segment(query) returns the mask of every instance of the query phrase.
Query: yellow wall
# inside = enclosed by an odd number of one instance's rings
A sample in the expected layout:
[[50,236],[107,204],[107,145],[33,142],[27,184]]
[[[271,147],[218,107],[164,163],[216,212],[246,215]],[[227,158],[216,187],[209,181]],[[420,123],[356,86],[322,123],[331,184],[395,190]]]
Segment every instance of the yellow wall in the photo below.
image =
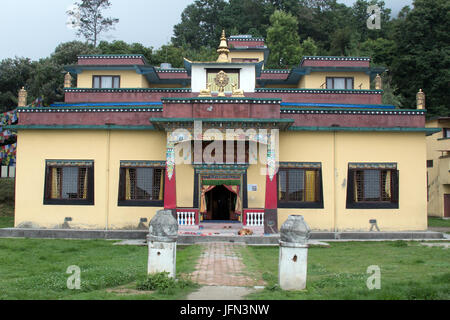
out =
[[[426,170],[426,148],[424,133],[301,132],[280,132],[280,162],[322,162],[324,209],[278,209],[278,222],[280,227],[290,214],[302,214],[313,230],[339,230],[369,231],[369,219],[377,219],[381,231],[422,230],[427,229]],[[57,130],[51,131],[19,130],[17,157],[15,226],[28,221],[46,228],[58,228],[63,222],[65,217],[72,217],[71,226],[75,228],[104,229],[106,224],[110,229],[136,228],[141,218],[151,219],[159,208],[153,207],[118,207],[119,168],[121,160],[165,160],[166,136],[165,132],[145,131],[105,131]],[[399,209],[346,209],[347,168],[349,162],[396,162],[399,170]],[[91,206],[75,206],[43,205],[45,159],[71,159],[94,160],[95,183],[95,204]],[[177,193],[177,206],[191,208],[193,199],[194,170],[190,164],[176,165]],[[265,165],[249,165],[247,184],[257,184],[258,192],[248,192],[248,208],[264,208],[266,177],[260,173]]]
[[82,88],[92,88],[92,80],[94,75],[99,75],[120,76],[120,88],[148,88],[149,84],[145,76],[136,73],[136,71],[130,70],[102,70],[94,71],[90,70],[86,70],[77,75],[77,87]]
[[[322,168],[324,195],[324,209],[278,209],[278,220],[280,227],[290,214],[301,214],[314,230],[331,230],[335,228],[339,231],[352,230],[368,231],[370,228],[369,219],[377,219],[378,225],[381,231],[422,230],[427,230],[426,199],[426,154],[425,137],[423,133],[354,133],[350,132],[324,133],[280,133],[280,161],[301,161],[322,162]],[[349,162],[396,162],[399,172],[399,209],[346,209],[347,168]],[[335,166],[336,162],[336,169],[335,182],[333,172]]]
[[260,51],[244,51],[238,50],[240,51],[233,51],[232,49],[228,55],[229,62],[233,62],[232,61],[233,58],[252,59],[258,59],[258,63],[259,62],[264,60],[264,52]]
[[361,89],[370,89],[370,77],[363,72],[311,72],[311,74],[303,76],[298,85],[298,88],[321,89],[321,85],[323,85],[323,89],[326,89],[326,77],[354,77],[354,89],[359,89],[359,85],[362,83]]
[[[428,216],[444,217],[444,194],[450,194],[450,156],[445,156],[440,150],[450,150],[450,139],[443,139],[443,131],[441,131],[429,136],[426,138],[427,148],[427,160],[433,160],[433,168],[427,168],[428,178]],[[431,120],[427,122],[426,127],[433,128],[450,128],[450,121],[445,121]]]
[[[71,226],[75,228],[98,229],[105,229],[106,223],[110,229],[130,228],[136,228],[141,217],[151,218],[161,208],[153,207],[117,207],[120,160],[165,160],[165,134],[160,132],[146,131],[82,131],[78,130],[44,131],[27,131],[18,131],[19,143],[17,152],[15,227],[24,222],[31,222],[45,228],[57,228],[63,223],[65,217],[72,217]],[[77,206],[43,205],[45,170],[45,159],[71,159],[94,160],[94,190],[95,204],[91,206]]]

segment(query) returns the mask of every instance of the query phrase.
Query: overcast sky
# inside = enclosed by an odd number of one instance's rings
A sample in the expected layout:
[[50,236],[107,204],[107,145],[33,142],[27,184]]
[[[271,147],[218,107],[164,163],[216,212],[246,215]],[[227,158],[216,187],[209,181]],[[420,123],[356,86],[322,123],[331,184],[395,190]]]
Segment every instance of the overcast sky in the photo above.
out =
[[[17,56],[22,57],[28,57],[34,60],[48,56],[59,43],[76,40],[75,32],[66,27],[67,16],[65,13],[68,7],[73,4],[75,0],[0,0],[0,60],[6,58]],[[129,43],[138,42],[146,46],[158,47],[169,42],[172,35],[173,26],[179,22],[181,13],[188,4],[193,3],[193,0],[112,0],[112,8],[104,13],[108,16],[116,17],[120,19],[115,30],[103,37],[104,40],[123,40]],[[401,8],[412,3],[412,0],[385,0],[387,7],[391,8],[395,16]],[[355,0],[337,0],[350,6]]]

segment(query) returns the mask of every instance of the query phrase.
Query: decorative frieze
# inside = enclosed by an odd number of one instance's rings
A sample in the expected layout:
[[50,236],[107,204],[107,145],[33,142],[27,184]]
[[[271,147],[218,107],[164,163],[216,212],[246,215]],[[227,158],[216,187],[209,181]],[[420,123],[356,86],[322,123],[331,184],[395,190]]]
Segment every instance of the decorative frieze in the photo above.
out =
[[372,109],[365,110],[363,109],[342,109],[338,108],[334,109],[329,109],[319,108],[315,109],[293,108],[281,108],[280,111],[281,114],[342,114],[365,115],[416,115],[421,116],[425,115],[426,111],[424,110],[400,109],[391,110],[378,109],[380,110]]
[[67,93],[124,93],[153,93],[157,92],[166,93],[190,93],[192,92],[190,88],[123,88],[111,89],[89,88],[67,88],[63,90]]
[[256,88],[255,91],[257,93],[288,93],[311,94],[372,94],[381,95],[383,92],[383,90],[367,90],[345,89],[309,89],[287,88]]
[[269,98],[244,98],[246,99],[231,97],[210,97],[206,98],[199,97],[195,98],[162,98],[163,103],[191,104],[193,103],[197,104],[202,103],[209,104],[213,103],[234,104],[280,104],[283,99]]
[[20,113],[81,113],[92,112],[96,113],[107,112],[162,112],[164,108],[160,107],[148,107],[142,106],[144,107],[53,107],[31,108],[19,108],[16,110]]

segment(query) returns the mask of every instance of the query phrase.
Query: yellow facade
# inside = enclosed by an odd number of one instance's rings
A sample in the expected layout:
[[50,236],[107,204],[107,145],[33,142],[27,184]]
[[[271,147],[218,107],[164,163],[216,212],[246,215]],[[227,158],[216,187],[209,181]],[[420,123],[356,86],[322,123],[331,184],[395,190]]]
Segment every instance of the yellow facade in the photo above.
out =
[[97,70],[99,71],[91,70],[85,70],[81,73],[77,75],[77,87],[82,88],[93,88],[93,76],[120,76],[120,88],[149,88],[150,86],[147,80],[144,75],[137,74],[136,71],[130,70]]
[[[278,223],[280,227],[290,214],[303,215],[312,229],[327,231],[369,231],[369,219],[376,219],[381,231],[427,230],[426,169],[424,165],[426,158],[426,150],[423,133],[301,132],[280,132],[280,162],[320,162],[322,166],[322,177],[324,209],[278,209]],[[135,229],[141,218],[151,219],[160,207],[118,207],[119,169],[121,160],[149,160],[164,161],[166,154],[166,133],[156,131],[62,130],[40,131],[36,130],[19,131],[19,143],[17,153],[16,200],[15,227],[28,221],[45,228],[57,228],[63,223],[65,217],[72,217],[71,227],[92,229]],[[349,162],[396,162],[399,170],[399,209],[346,209],[347,171]],[[43,205],[45,163],[46,159],[94,160],[95,204],[91,206]],[[194,170],[191,164],[176,165],[176,187],[177,207],[191,208],[193,204],[194,180]],[[249,165],[247,173],[247,183],[257,185],[257,191],[248,191],[248,208],[264,208],[266,179],[264,165]]]
[[[443,130],[426,137],[427,151],[427,160],[432,162],[432,166],[427,168],[428,177],[427,181],[428,191],[428,216],[444,217],[444,194],[450,194],[450,156],[449,152],[450,148],[450,139],[445,139],[443,136]],[[450,128],[450,120],[440,120],[436,119],[427,122],[426,127],[431,128]]]
[[354,78],[354,89],[359,89],[366,90],[370,89],[370,76],[362,72],[312,72],[302,77],[298,84],[298,88],[317,89],[326,89],[326,77],[349,77]]

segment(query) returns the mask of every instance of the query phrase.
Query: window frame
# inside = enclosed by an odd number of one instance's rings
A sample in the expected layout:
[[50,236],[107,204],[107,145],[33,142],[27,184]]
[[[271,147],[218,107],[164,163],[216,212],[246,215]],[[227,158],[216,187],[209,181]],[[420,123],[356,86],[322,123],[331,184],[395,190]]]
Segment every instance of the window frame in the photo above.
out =
[[[278,208],[301,208],[322,209],[324,208],[323,193],[322,168],[304,167],[279,167],[276,177],[277,181],[277,204]],[[279,178],[279,171],[285,171],[289,172],[291,170],[304,170],[304,181],[306,181],[306,171],[314,171],[318,172],[317,177],[318,181],[316,182],[316,186],[318,194],[318,201],[311,202],[305,201],[280,200],[278,196],[280,187]],[[288,190],[289,184],[289,174],[286,177],[286,190]]]
[[[95,89],[120,89],[121,87],[121,76],[119,75],[93,75],[92,78],[92,88]],[[103,88],[102,85],[102,77],[111,77],[112,79],[112,81],[113,87],[109,88]],[[99,88],[95,87],[95,78],[99,77]],[[114,79],[117,78],[118,78],[118,88],[114,87]]]
[[[354,77],[326,77],[326,89],[339,90],[353,90],[355,84]],[[336,78],[344,79],[345,81],[345,89],[335,89],[335,85],[334,82]],[[347,82],[350,78],[352,82],[352,87],[350,88],[347,87]],[[328,88],[328,80],[331,79],[333,88]]]
[[[349,209],[399,209],[399,171],[395,168],[348,168],[347,183],[347,191],[346,208]],[[354,180],[354,176],[357,171],[363,171],[366,170],[378,170],[380,175],[380,185],[382,182],[381,176],[383,171],[391,171],[391,201],[377,201],[373,200],[369,201],[364,200],[356,202],[354,200],[354,193],[355,189]]]
[[[118,206],[121,207],[163,207],[164,205],[165,178],[166,174],[166,167],[160,166],[119,166],[119,174],[118,197]],[[157,169],[162,169],[161,178],[163,180],[162,193],[162,200],[124,200],[125,190],[125,169],[137,169],[140,168],[145,168],[154,170]],[[152,177],[155,177],[153,171]],[[153,179],[152,184],[155,183]]]
[[[94,163],[90,166],[86,166],[66,165],[63,164],[59,165],[49,165],[46,163],[45,171],[44,184],[44,190],[43,205],[79,205],[90,206],[95,204],[94,199],[95,199],[94,192],[95,192],[94,185]],[[87,187],[87,195],[86,199],[61,199],[63,198],[55,199],[50,198],[52,176],[51,171],[52,168],[63,168],[66,167],[86,168],[88,176]],[[77,190],[79,187],[79,181],[77,181]]]

